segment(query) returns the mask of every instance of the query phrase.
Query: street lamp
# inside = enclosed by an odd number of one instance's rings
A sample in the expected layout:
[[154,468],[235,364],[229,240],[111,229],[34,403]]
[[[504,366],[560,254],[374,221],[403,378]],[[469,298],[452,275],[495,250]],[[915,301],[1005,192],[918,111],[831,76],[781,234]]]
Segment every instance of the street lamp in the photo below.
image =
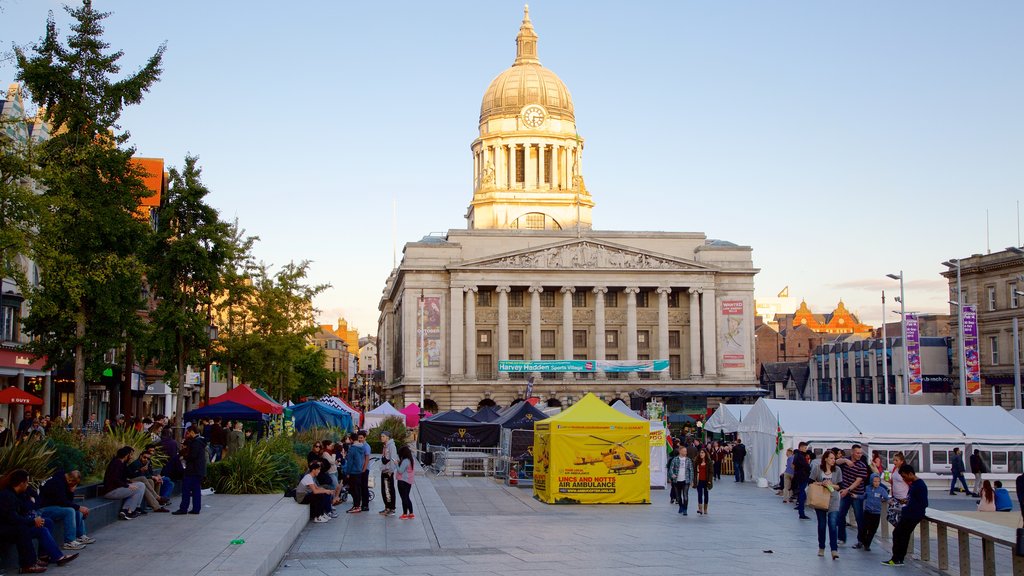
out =
[[[1014,351],[1014,409],[1021,409],[1021,386],[1020,353],[1019,328],[1018,318],[1015,315],[1012,320]],[[1024,249],[1017,247],[1008,247],[1006,250],[1019,256],[1024,256]],[[1013,293],[1014,297],[1024,296],[1024,292],[1014,288]],[[1024,280],[1024,275],[1018,277],[1019,280]]]
[[208,339],[208,343],[205,366],[205,387],[203,393],[204,404],[209,404],[209,400],[211,372],[211,359],[213,342],[218,338],[218,328],[212,321],[212,319],[208,318],[209,323],[204,329]]
[[899,281],[900,285],[900,296],[897,300],[900,302],[901,308],[900,312],[901,318],[902,346],[903,381],[902,385],[904,404],[909,404],[908,365],[908,354],[906,336],[904,285],[904,277],[902,269],[898,274],[885,274],[888,278]]
[[883,289],[881,298],[882,302],[882,318],[883,322],[882,329],[882,363],[883,377],[884,399],[886,406],[889,402],[888,369],[887,340],[885,310],[885,293]]
[[948,268],[956,270],[956,301],[950,300],[949,304],[957,307],[958,313],[958,322],[959,364],[959,400],[961,406],[966,406],[966,368],[964,334],[963,311],[963,299],[961,285],[961,263],[960,259],[951,259],[941,263]]

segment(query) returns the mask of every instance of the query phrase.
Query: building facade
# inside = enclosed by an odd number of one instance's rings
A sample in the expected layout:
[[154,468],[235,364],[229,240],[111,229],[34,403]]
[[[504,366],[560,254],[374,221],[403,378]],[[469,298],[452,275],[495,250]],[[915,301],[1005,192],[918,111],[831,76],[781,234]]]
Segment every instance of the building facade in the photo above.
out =
[[[1024,323],[1024,297],[1016,293],[1024,291],[1024,256],[1008,250],[985,255],[977,254],[960,260],[961,289],[962,301],[967,305],[973,305],[977,312],[978,337],[981,383],[980,394],[967,396],[969,404],[998,405],[1014,408],[1014,354],[1020,354],[1020,348],[1014,349],[1013,319],[1017,318],[1019,323]],[[954,344],[954,374],[959,374],[959,324],[956,306],[950,305],[950,323]],[[957,276],[954,268],[942,273],[948,282],[951,296],[956,294]]]
[[[643,390],[706,400],[757,396],[753,349],[753,267],[750,248],[707,238],[703,233],[673,232],[598,231],[592,227],[593,198],[584,185],[582,166],[583,139],[577,135],[572,99],[562,81],[537,60],[537,37],[527,14],[518,33],[515,63],[490,84],[482,101],[478,138],[472,143],[474,192],[467,212],[468,228],[406,244],[401,263],[388,278],[379,304],[378,349],[386,394],[394,405],[418,400],[421,382],[427,398],[443,409],[473,406],[488,398],[503,406],[525,395],[532,381],[531,394],[564,405],[591,391],[608,399]],[[500,360],[668,360],[668,371],[620,374],[599,372],[513,373],[497,371]]]

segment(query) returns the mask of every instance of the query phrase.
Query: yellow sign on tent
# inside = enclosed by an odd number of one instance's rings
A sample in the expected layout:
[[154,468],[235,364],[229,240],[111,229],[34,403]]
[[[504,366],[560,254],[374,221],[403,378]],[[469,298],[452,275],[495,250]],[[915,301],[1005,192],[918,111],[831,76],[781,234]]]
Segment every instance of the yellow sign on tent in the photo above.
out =
[[587,394],[577,403],[559,414],[536,423],[534,427],[534,496],[545,503],[603,504],[650,503],[649,466],[647,459],[649,451],[649,422],[632,418],[612,408],[592,394]]

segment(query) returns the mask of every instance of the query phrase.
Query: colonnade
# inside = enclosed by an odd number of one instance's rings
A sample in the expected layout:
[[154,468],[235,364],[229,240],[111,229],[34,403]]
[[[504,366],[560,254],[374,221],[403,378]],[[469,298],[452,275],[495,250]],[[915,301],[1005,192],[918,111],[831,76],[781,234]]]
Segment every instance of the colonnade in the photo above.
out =
[[[576,165],[575,173],[581,173],[581,162],[580,147],[575,143],[569,145],[522,142],[499,143],[486,143],[474,151],[474,188],[480,188],[484,183],[484,175],[489,167],[492,171],[493,185],[500,189],[524,189],[531,190],[560,189],[567,190],[573,187],[573,165]],[[523,150],[523,157],[525,164],[523,181],[517,179],[518,150]],[[531,158],[531,152],[535,152],[536,158]]]

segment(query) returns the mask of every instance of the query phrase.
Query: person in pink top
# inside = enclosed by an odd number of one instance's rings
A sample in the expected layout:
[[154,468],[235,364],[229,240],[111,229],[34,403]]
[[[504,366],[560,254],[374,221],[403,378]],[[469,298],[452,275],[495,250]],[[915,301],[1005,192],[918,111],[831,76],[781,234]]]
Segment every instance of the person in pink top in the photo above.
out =
[[397,487],[402,503],[403,512],[399,519],[415,519],[410,493],[414,480],[414,461],[411,450],[407,444],[398,450],[398,458],[399,462],[395,475],[397,482]]

